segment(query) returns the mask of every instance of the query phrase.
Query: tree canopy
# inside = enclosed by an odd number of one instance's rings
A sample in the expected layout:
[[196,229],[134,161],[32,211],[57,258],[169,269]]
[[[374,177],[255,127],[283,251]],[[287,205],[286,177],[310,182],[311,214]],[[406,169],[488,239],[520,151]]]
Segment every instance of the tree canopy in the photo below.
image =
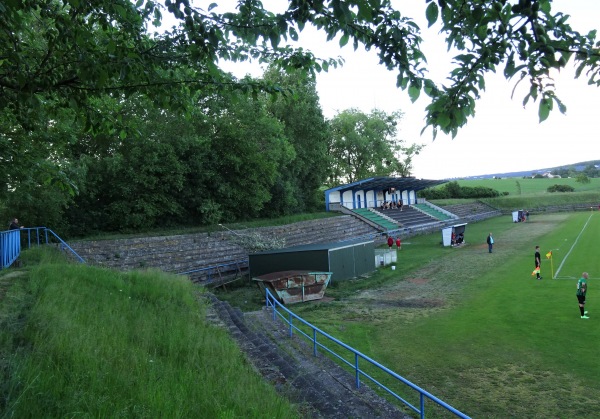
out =
[[403,142],[397,140],[397,126],[403,115],[400,111],[388,114],[376,109],[367,114],[357,109],[348,109],[337,114],[331,121],[331,139],[328,152],[331,158],[328,184],[334,186],[340,183],[348,183],[373,176],[388,176],[393,175],[410,176],[410,168],[399,159],[401,150],[406,153],[406,161],[410,161],[413,154],[417,154],[421,147],[414,145],[408,148],[402,147]]
[[[401,3],[388,0],[293,0],[269,3],[252,0],[240,0],[232,10],[222,11],[217,3],[165,0],[163,4],[152,0],[7,0],[0,2],[0,174],[5,181],[0,190],[0,211],[24,210],[19,217],[38,224],[57,225],[61,222],[90,229],[121,229],[162,225],[170,219],[211,224],[224,219],[294,212],[319,206],[318,188],[328,179],[361,177],[372,174],[410,174],[412,156],[420,151],[418,146],[405,147],[391,140],[395,131],[388,114],[359,115],[352,110],[344,111],[328,124],[321,113],[315,87],[315,74],[344,64],[338,59],[317,57],[302,46],[302,31],[308,24],[327,34],[328,40],[348,48],[361,46],[376,52],[381,64],[396,74],[397,85],[414,101],[423,93],[430,99],[425,123],[434,131],[455,134],[472,116],[487,73],[501,71],[505,78],[530,85],[523,102],[538,101],[540,121],[555,108],[566,111],[553,86],[553,74],[570,63],[577,66],[576,77],[586,77],[592,86],[600,83],[598,47],[595,30],[583,35],[570,27],[568,16],[552,9],[552,0],[426,0],[425,15],[429,25],[439,25],[450,50],[457,52],[446,83],[440,86],[427,77],[427,61],[422,51],[421,30],[412,17],[405,15]],[[224,61],[242,62],[252,60],[271,65],[264,78],[236,78],[221,69]],[[357,150],[354,172],[331,160],[350,156],[351,147]],[[177,22],[171,29],[158,28],[168,14]]]
[[[273,63],[284,68],[318,72],[339,64],[336,60],[316,58],[311,52],[287,42],[300,40],[303,27],[312,25],[343,46],[347,44],[376,51],[381,64],[397,74],[397,83],[415,101],[423,91],[430,99],[426,120],[428,127],[455,135],[474,113],[476,100],[485,86],[485,75],[501,69],[507,79],[525,80],[531,85],[523,103],[533,99],[539,101],[539,119],[544,120],[555,106],[564,113],[565,107],[554,90],[553,73],[571,62],[577,66],[577,76],[584,74],[590,84],[600,84],[599,63],[600,56],[595,31],[582,34],[571,28],[567,14],[552,10],[552,0],[446,0],[428,1],[425,13],[429,26],[439,22],[449,48],[457,51],[446,85],[438,85],[427,77],[426,58],[422,52],[420,30],[417,24],[390,0],[290,0],[283,12],[272,12],[259,0],[238,1],[235,11],[219,12],[217,3],[197,5],[188,0],[165,0],[164,5],[150,0],[138,0],[135,4],[128,0],[9,0],[0,4],[0,111],[8,112],[27,128],[51,100],[54,108],[76,106],[86,111],[88,127],[98,127],[107,124],[86,106],[86,98],[103,93],[122,94],[141,92],[150,95],[162,105],[171,107],[184,106],[186,98],[173,89],[205,89],[208,85],[221,89],[239,89],[256,94],[260,90],[279,92],[280,88],[269,83],[233,82],[224,76],[218,65],[222,60],[241,61],[252,59]],[[160,24],[165,12],[172,14],[181,24],[166,32],[150,34],[147,27]]]

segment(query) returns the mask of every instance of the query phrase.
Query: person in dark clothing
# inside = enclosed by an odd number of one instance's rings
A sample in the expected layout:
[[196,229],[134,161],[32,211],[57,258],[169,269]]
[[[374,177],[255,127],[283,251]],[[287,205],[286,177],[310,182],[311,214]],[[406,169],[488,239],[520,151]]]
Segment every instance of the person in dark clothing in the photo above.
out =
[[492,236],[492,232],[491,234],[490,232],[487,238],[487,241],[489,253],[492,253],[493,246],[494,242],[494,240]]
[[587,290],[587,285],[588,273],[583,271],[582,275],[577,284],[577,293],[576,293],[580,310],[580,314],[582,319],[589,319],[588,312],[584,310]]
[[543,278],[540,276],[540,272],[539,268],[541,267],[541,259],[540,250],[539,246],[536,246],[535,249],[535,269],[537,270],[536,275],[536,279],[540,280]]
[[20,226],[17,218],[14,218],[11,222],[9,226],[9,230],[14,230],[24,228],[23,226]]
[[387,242],[389,249],[392,249],[394,242],[394,240],[392,236],[388,236]]

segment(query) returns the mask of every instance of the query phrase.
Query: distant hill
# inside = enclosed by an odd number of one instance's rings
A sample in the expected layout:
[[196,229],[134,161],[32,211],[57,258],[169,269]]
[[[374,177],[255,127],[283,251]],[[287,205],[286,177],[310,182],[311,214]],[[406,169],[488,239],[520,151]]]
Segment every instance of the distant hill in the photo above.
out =
[[591,165],[595,165],[596,167],[600,167],[600,160],[593,160],[589,161],[553,167],[513,172],[497,173],[473,176],[463,177],[460,179],[482,179],[498,177],[502,178],[506,178],[517,177],[521,178],[525,176],[530,176],[537,173],[542,174],[542,173],[551,172],[558,169],[570,169],[574,168],[576,171],[580,171],[584,170],[587,166]]

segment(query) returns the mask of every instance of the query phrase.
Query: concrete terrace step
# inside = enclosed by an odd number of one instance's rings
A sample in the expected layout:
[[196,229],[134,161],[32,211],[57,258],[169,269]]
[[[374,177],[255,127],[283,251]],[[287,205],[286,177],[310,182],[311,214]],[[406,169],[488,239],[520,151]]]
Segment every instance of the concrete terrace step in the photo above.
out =
[[[108,240],[80,241],[70,244],[75,251],[89,263],[122,270],[145,268],[155,268],[170,272],[187,272],[218,265],[228,264],[247,259],[249,251],[239,244],[239,235],[256,235],[267,238],[280,238],[286,247],[316,243],[334,242],[347,240],[371,234],[377,234],[377,230],[354,217],[346,215],[296,223],[288,225],[239,230],[232,232],[228,231],[182,235]],[[231,273],[238,274],[236,266],[231,266]],[[203,274],[198,274],[193,279],[198,281]]]
[[496,210],[496,209],[488,205],[481,202],[473,202],[471,203],[461,204],[445,205],[441,205],[442,208],[460,217],[466,217],[473,216],[479,214],[488,213]]

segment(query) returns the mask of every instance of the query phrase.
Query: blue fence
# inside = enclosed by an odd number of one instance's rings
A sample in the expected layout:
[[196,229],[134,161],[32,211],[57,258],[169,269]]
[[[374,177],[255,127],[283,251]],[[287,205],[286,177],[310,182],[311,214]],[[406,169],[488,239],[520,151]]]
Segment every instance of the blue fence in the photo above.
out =
[[[465,418],[469,417],[436,397],[365,355],[314,326],[284,307],[267,289],[266,294],[266,306],[272,310],[273,320],[279,317],[289,325],[289,336],[292,337],[295,331],[312,342],[313,353],[316,357],[320,348],[340,360],[354,371],[356,388],[360,387],[361,379],[364,377],[392,396],[406,405],[423,419],[425,418],[425,401],[429,400],[458,417]],[[396,382],[402,383],[419,394],[419,407],[414,405],[365,371],[367,365],[371,366],[396,380]],[[336,352],[319,341],[319,337],[333,344],[340,349]],[[346,351],[353,358],[353,362],[349,362],[337,352]],[[310,329],[310,334],[303,331],[298,325],[303,325]]]
[[63,251],[69,251],[80,263],[85,263],[84,259],[80,256],[65,242],[53,231],[45,227],[35,227],[31,228],[24,228],[17,230],[0,231],[0,269],[6,268],[12,265],[18,258],[23,247],[30,248],[33,246],[38,246],[44,244],[55,244]]
[[18,257],[20,253],[21,249],[21,232],[18,230],[12,230],[0,232],[1,261],[0,261],[2,269],[11,265]]

